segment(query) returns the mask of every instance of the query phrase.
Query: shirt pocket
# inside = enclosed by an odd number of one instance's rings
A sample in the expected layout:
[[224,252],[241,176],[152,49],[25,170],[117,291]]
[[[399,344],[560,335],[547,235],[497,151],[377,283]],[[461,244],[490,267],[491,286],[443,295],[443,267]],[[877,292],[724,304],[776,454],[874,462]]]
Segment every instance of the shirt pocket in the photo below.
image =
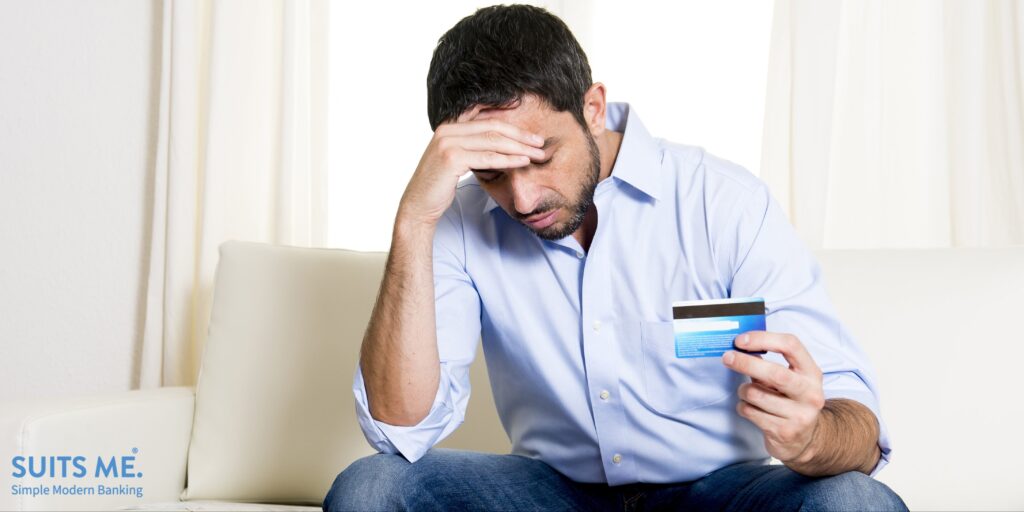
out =
[[675,357],[675,339],[672,321],[643,321],[641,325],[643,379],[645,399],[649,406],[660,413],[671,416],[719,402],[735,394],[739,385],[747,380],[745,376],[727,368],[719,357],[679,358]]

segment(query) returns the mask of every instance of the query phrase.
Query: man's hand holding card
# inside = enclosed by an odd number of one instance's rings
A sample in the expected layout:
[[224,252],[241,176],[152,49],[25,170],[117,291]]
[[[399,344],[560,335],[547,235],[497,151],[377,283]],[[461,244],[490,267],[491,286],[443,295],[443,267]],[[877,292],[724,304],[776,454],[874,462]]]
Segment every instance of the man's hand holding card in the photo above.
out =
[[726,352],[722,358],[728,368],[751,377],[752,382],[740,385],[738,391],[740,401],[737,407],[737,412],[763,430],[766,448],[770,455],[789,465],[799,465],[811,460],[815,455],[811,448],[821,411],[825,404],[821,371],[799,339],[793,335],[760,331],[753,331],[739,335],[735,342],[738,349],[749,351],[762,350],[780,353],[789,364],[788,368],[777,363],[737,351]]
[[[767,452],[791,467],[805,464],[814,457],[813,440],[825,402],[821,370],[798,338],[789,334],[766,332],[764,301],[760,297],[676,302],[673,306],[673,320],[676,342],[676,358],[721,356],[726,367],[750,377],[753,382],[741,384],[737,392],[740,399],[737,412],[763,430]],[[759,357],[767,351],[780,353],[789,364],[789,368]]]

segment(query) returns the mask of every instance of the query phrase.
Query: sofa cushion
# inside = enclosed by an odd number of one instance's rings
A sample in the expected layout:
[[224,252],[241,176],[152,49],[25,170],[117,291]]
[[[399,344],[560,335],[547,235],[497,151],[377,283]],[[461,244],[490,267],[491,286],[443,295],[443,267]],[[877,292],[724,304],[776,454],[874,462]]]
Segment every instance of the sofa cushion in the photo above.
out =
[[334,249],[309,249],[229,240],[220,246],[208,335],[196,388],[196,407],[192,438],[188,456],[187,487],[182,499],[320,504],[335,476],[351,462],[372,452],[360,431],[355,416],[351,384],[359,349],[383,271],[387,253],[366,253]]

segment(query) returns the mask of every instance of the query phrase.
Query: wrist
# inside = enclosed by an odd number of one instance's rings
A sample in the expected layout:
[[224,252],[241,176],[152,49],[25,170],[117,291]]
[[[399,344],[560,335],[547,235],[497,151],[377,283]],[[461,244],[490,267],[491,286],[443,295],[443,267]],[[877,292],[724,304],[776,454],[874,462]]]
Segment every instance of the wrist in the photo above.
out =
[[436,220],[421,217],[413,215],[406,214],[400,211],[396,217],[393,230],[393,242],[403,240],[414,239],[418,237],[427,237],[432,239],[437,224]]
[[821,476],[825,474],[820,459],[822,455],[824,441],[827,437],[832,425],[833,416],[827,407],[820,410],[811,433],[809,440],[800,453],[787,461],[781,461],[787,466],[797,472],[809,476]]
[[791,459],[791,462],[796,465],[803,466],[811,464],[816,458],[820,450],[820,439],[826,414],[824,410],[819,414],[815,423],[808,441],[800,453]]

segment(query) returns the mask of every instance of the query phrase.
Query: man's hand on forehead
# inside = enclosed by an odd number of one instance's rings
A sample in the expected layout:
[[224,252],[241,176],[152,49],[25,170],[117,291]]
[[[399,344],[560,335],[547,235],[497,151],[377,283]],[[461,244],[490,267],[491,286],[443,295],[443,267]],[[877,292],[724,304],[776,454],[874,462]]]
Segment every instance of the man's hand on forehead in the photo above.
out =
[[[553,137],[543,138],[538,134],[487,114],[508,109],[477,105],[462,113],[456,120],[443,123],[439,126],[438,131],[445,130],[444,136],[450,139],[457,139],[462,147],[491,155],[495,163],[491,165],[471,166],[470,171],[492,171],[492,174],[501,170],[529,165],[531,161],[538,162],[544,161],[548,158],[547,151],[557,139]],[[500,165],[500,162],[509,162],[509,165]]]
[[478,118],[485,107],[477,106],[459,116],[456,120],[443,123],[437,127],[404,194],[399,210],[400,215],[420,223],[432,224],[436,222],[453,201],[458,180],[468,172],[489,170],[493,173],[503,170],[527,166],[533,161],[545,161],[546,153],[542,148],[547,141],[540,135],[496,118]]
[[[492,116],[492,114],[504,111],[510,110],[514,107],[496,107],[477,105],[462,114],[455,122],[494,121],[501,123],[506,123],[527,133],[534,133],[507,121],[503,121]],[[543,165],[552,159],[553,152],[553,147],[560,142],[560,138],[555,136],[543,137],[543,144],[539,147],[543,152],[543,156],[530,156],[530,160],[535,164]],[[478,176],[478,178],[485,178],[481,181],[491,181],[486,178],[492,178],[504,171],[500,169],[472,169]]]

